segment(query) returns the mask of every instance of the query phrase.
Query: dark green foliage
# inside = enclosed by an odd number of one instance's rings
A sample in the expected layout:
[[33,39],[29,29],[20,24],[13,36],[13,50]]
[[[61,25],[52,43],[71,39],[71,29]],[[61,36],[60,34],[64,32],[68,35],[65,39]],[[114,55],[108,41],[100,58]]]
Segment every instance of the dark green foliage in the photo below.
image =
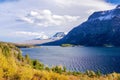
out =
[[45,70],[50,71],[50,68],[49,67],[45,67]]
[[81,72],[77,72],[75,71],[71,72],[73,71],[68,71],[67,73],[68,75],[72,75],[76,76],[82,74]]
[[76,76],[78,74],[75,72],[75,71],[71,73]]
[[81,72],[73,72],[74,73],[72,74],[76,76],[81,74]]
[[43,70],[44,69],[44,65],[37,60],[33,60],[32,63],[33,68],[36,69]]
[[17,58],[19,61],[22,61],[23,58],[21,53],[18,53]]
[[67,67],[63,66],[63,72],[66,72],[66,68]]
[[31,64],[31,60],[28,54],[25,55],[25,60],[27,64]]
[[10,50],[7,46],[3,46],[5,47],[2,47],[2,51],[6,57],[10,57],[11,56],[10,51]]
[[62,73],[61,68],[60,69],[57,65],[56,67],[53,67],[52,70],[53,71],[61,74]]
[[57,66],[51,68],[52,70],[53,71],[57,73],[63,74],[61,73],[66,72],[66,68],[64,66],[64,68]]
[[98,77],[101,76],[101,73],[99,69],[96,73],[96,74]]

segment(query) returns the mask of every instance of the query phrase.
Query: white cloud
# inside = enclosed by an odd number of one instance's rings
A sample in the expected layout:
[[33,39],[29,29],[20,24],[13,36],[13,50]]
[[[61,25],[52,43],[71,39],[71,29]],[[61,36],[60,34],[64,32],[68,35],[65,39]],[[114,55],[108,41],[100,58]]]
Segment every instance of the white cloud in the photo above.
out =
[[30,32],[22,31],[19,31],[15,32],[15,35],[18,35],[24,37],[22,36],[26,36],[31,37],[32,36],[36,38],[44,39],[48,39],[49,37],[47,35],[46,36],[44,32]]
[[75,16],[65,15],[58,15],[54,14],[49,10],[36,10],[32,11],[29,11],[31,12],[23,17],[20,17],[20,20],[30,23],[35,24],[42,27],[57,26],[57,27],[60,26],[64,26],[65,28],[65,25],[70,24],[72,22],[73,23],[79,20],[81,18],[79,16]]
[[14,33],[13,34],[23,37],[27,37],[25,36],[30,37],[32,37],[38,39],[38,38],[41,39],[48,39],[49,37],[43,32],[30,32],[22,31],[18,31]]
[[37,32],[30,32],[22,31],[18,31],[14,33],[20,35],[21,35],[34,36],[38,36],[44,33],[44,32],[39,33]]
[[[104,0],[66,0],[68,1],[64,0],[54,0],[52,1],[57,2],[55,3],[59,5],[58,6],[65,8],[66,7],[70,7],[76,6],[80,7],[78,6],[85,7],[91,7],[102,10],[113,8],[112,6],[114,6],[110,4],[105,2]],[[71,5],[72,5],[73,6],[71,6]]]

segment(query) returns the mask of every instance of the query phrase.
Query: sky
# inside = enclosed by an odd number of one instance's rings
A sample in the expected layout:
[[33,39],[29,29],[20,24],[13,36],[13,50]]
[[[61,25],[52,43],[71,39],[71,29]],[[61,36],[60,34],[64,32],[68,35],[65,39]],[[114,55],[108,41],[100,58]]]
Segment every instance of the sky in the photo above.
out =
[[107,10],[115,8],[116,5],[120,3],[120,0],[0,0],[0,41],[15,42],[19,42],[36,38],[41,37],[47,38],[52,36],[53,35],[57,32],[68,32],[75,27],[79,25],[83,22],[87,20],[87,19],[92,13],[96,11]]

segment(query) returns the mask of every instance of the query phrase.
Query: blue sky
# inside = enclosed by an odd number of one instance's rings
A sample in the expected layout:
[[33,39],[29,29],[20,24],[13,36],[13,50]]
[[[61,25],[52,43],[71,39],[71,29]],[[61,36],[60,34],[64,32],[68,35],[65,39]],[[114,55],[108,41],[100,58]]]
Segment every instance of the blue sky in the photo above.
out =
[[17,1],[19,0],[0,0],[1,3],[6,2],[10,2]]
[[65,32],[69,32],[70,30],[84,21],[87,20],[88,16],[94,12],[95,11],[105,10],[112,9],[117,5],[115,4],[119,4],[120,2],[119,0],[105,0],[107,1],[101,0],[68,0],[66,3],[66,0],[50,0],[52,1],[44,0],[0,0],[0,40],[3,41],[16,42],[33,39],[33,38],[45,36],[51,36],[57,32],[61,32],[59,31]]
[[120,4],[120,0],[105,0],[108,2],[114,4]]

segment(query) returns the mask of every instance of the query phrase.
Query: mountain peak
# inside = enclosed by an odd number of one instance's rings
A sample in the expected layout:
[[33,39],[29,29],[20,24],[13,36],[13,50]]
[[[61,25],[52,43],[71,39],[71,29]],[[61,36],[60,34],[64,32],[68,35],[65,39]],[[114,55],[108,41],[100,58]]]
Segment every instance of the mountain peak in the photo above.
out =
[[66,35],[65,32],[58,32],[50,39],[60,39],[64,37]]
[[120,4],[115,8],[120,9]]

